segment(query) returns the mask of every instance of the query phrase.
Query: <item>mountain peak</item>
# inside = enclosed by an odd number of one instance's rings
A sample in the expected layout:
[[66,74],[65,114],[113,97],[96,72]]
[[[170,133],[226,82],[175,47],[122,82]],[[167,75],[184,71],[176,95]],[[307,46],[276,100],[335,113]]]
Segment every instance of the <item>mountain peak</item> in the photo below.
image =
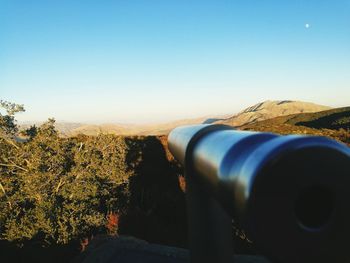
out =
[[234,126],[239,126],[280,116],[283,116],[293,114],[309,112],[316,112],[331,109],[331,107],[316,104],[308,102],[287,100],[277,100],[273,101],[268,99],[267,101],[261,102],[247,108],[235,115],[226,119],[215,122],[218,123]]

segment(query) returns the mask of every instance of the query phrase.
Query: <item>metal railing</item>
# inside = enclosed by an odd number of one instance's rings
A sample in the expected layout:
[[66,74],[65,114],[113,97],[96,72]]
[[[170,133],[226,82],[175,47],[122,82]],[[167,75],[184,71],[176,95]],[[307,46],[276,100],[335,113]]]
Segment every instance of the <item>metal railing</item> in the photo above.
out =
[[170,151],[185,168],[187,205],[189,229],[189,244],[192,263],[218,262],[223,263],[233,262],[234,246],[232,239],[232,217],[246,231],[257,248],[273,262],[289,263],[332,262],[350,262],[349,244],[350,232],[350,148],[333,140],[322,137],[289,135],[284,136],[268,133],[238,131],[228,126],[220,125],[195,125],[175,128],[169,135],[168,142]]

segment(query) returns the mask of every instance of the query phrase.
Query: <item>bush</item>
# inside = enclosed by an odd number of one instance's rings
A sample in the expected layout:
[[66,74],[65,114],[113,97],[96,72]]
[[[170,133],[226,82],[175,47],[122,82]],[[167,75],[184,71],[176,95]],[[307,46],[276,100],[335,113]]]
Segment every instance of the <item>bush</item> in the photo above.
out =
[[54,127],[54,119],[50,120],[34,131],[25,143],[18,144],[13,140],[2,137],[0,143],[0,221],[1,239],[22,243],[27,240],[35,240],[45,246],[55,243],[66,244],[72,240],[81,239],[93,233],[106,231],[107,215],[116,212],[120,213],[125,209],[128,199],[128,180],[131,174],[127,169],[125,160],[127,151],[124,138],[110,135],[101,135],[97,137],[89,137],[83,136],[68,139],[60,138]]

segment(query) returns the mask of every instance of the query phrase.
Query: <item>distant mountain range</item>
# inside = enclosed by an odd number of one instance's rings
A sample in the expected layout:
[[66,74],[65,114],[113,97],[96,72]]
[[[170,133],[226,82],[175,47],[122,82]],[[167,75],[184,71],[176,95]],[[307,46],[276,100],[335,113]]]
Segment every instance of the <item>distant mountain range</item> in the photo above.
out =
[[[164,135],[169,133],[174,128],[178,126],[185,125],[205,123],[212,124],[224,124],[237,127],[251,124],[281,116],[284,116],[294,114],[319,112],[331,109],[330,107],[307,102],[284,100],[286,101],[267,101],[251,106],[236,114],[217,117],[205,117],[193,119],[180,120],[161,124],[143,125],[130,125],[112,124],[92,125],[79,123],[57,122],[55,127],[58,129],[62,136],[75,136],[79,134],[91,135],[106,134],[131,135]],[[19,124],[22,129],[29,127],[30,123]],[[36,125],[40,125],[40,123],[36,123]]]

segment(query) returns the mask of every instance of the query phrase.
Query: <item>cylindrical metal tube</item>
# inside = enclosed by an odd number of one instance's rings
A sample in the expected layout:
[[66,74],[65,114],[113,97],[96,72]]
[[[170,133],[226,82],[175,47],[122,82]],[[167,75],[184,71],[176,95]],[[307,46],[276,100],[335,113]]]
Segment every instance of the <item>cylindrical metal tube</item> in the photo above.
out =
[[275,134],[237,131],[227,126],[218,125],[198,125],[175,128],[169,135],[169,148],[176,158],[191,171],[192,180],[216,198],[227,212],[242,226],[265,255],[278,262],[349,262],[350,256],[347,250],[350,231],[350,151],[348,147],[335,141],[323,137],[309,136],[279,136]]

